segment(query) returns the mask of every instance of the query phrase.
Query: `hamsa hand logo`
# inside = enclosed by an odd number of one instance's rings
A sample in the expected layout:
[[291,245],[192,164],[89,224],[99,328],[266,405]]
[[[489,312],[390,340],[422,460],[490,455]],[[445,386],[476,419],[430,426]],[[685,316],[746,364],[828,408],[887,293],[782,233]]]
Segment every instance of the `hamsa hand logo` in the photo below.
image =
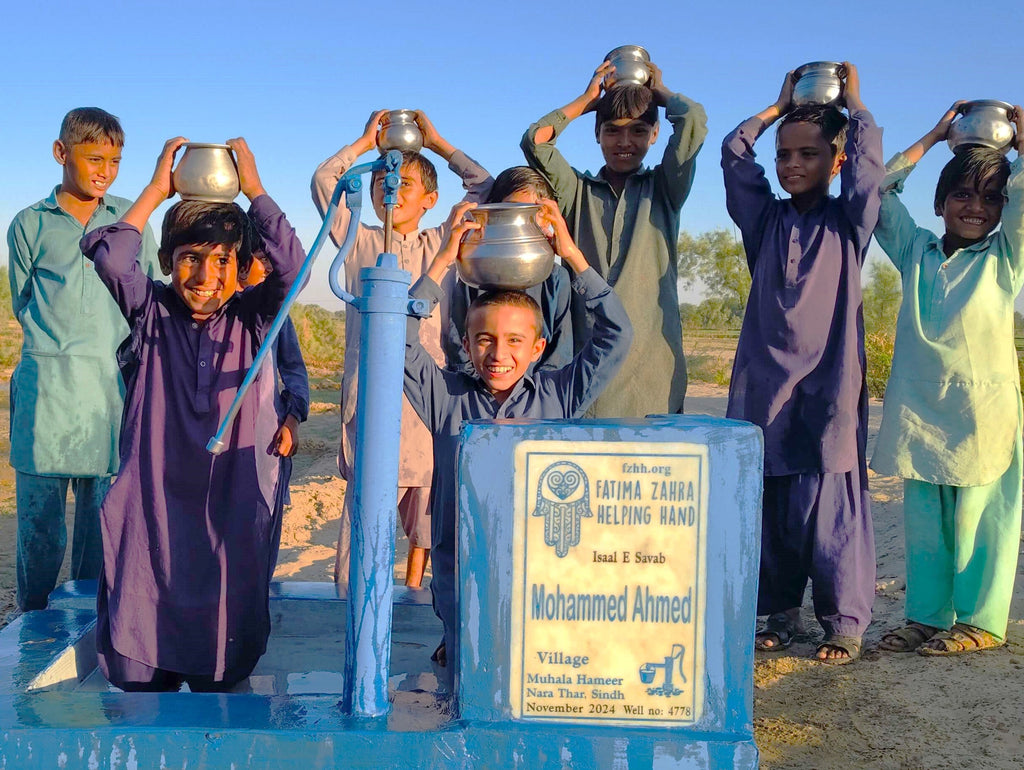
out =
[[538,482],[536,507],[532,515],[545,517],[545,544],[554,547],[558,557],[565,557],[571,547],[578,545],[580,540],[581,518],[594,516],[589,507],[589,481],[583,469],[570,461],[558,461],[547,467],[542,473]]

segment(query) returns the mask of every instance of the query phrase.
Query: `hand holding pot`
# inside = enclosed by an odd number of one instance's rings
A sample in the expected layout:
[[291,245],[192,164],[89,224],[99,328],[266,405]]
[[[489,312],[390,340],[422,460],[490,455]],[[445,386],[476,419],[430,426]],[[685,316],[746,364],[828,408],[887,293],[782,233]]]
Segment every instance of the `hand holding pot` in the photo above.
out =
[[388,110],[383,109],[372,112],[366,123],[363,134],[357,139],[353,146],[359,156],[373,149],[376,145],[377,137],[383,117],[387,114]]
[[176,155],[178,150],[190,140],[186,138],[179,136],[166,141],[160,153],[154,173],[149,185],[152,190],[160,195],[162,200],[169,198],[175,194],[173,179],[173,169]]
[[235,153],[238,172],[240,190],[251,201],[266,193],[257,170],[254,157],[244,138],[229,139],[226,143]]

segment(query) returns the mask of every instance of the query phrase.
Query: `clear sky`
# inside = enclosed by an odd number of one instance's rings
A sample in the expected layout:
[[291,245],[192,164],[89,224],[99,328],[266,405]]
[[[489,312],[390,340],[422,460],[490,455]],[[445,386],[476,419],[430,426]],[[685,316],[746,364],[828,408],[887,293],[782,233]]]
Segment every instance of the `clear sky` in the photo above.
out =
[[[111,192],[133,199],[147,182],[164,139],[180,134],[194,141],[219,142],[238,135],[248,138],[267,188],[284,209],[308,248],[321,224],[309,197],[309,181],[316,164],[358,136],[373,109],[419,108],[427,112],[442,135],[495,172],[523,161],[519,139],[530,122],[581,93],[605,52],[621,44],[642,44],[662,69],[668,86],[704,104],[709,117],[709,137],[699,158],[695,186],[683,210],[682,226],[692,232],[732,225],[726,212],[719,164],[721,139],[740,121],[774,101],[786,71],[811,60],[849,60],[860,68],[863,99],[884,129],[886,157],[919,139],[955,99],[995,98],[1014,103],[1024,102],[1024,50],[1016,43],[1024,12],[1020,0],[904,2],[728,2],[464,2],[392,0],[378,3],[245,0],[77,3],[56,0],[48,3],[12,3],[4,13],[0,43],[3,151],[0,155],[0,226],[5,231],[15,212],[48,194],[61,177],[50,150],[65,111],[76,106],[99,106],[121,117],[127,137],[121,173]],[[921,226],[941,227],[930,206],[938,171],[950,156],[946,146],[932,149],[908,184],[905,200]],[[595,170],[602,165],[590,115],[567,128],[558,145],[577,168]],[[441,197],[423,224],[437,225],[461,194],[459,182],[439,165]],[[325,271],[335,252],[328,245],[301,300],[332,305]],[[663,122],[662,137],[647,159],[654,164],[663,152],[668,124]],[[367,199],[363,216],[374,217]],[[158,231],[162,209],[151,222]]]

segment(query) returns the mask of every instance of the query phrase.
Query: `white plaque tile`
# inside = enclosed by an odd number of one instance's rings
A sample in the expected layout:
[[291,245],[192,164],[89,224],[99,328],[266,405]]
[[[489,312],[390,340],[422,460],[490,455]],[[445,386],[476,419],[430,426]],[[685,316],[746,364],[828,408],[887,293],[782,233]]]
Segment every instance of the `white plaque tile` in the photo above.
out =
[[675,443],[575,442],[534,440],[520,443],[516,448],[511,623],[510,699],[514,718],[538,720],[632,724],[689,725],[701,717],[704,676],[705,542],[708,488],[708,457],[705,445]]

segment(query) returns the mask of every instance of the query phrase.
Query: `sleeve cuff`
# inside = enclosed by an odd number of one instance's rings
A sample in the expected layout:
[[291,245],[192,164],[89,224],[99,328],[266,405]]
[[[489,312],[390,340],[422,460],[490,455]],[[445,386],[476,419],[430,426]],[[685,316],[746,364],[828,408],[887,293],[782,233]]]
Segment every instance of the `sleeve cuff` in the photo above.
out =
[[605,279],[592,267],[582,273],[575,276],[572,281],[572,287],[575,292],[579,294],[585,299],[590,299],[595,297],[605,291],[611,290]]
[[411,288],[409,294],[413,299],[424,299],[430,301],[431,311],[436,307],[444,296],[444,292],[439,285],[426,275],[422,275]]
[[80,247],[83,254],[91,261],[94,257],[95,248],[99,241],[112,236],[114,240],[124,240],[126,244],[125,250],[130,250],[132,254],[137,251],[142,239],[142,234],[137,228],[130,224],[122,222],[118,222],[92,230],[85,234],[80,241]]
[[880,187],[882,193],[892,192],[899,193],[903,192],[905,182],[907,178],[916,166],[916,164],[910,162],[904,154],[901,152],[893,156],[886,164],[886,174]]

